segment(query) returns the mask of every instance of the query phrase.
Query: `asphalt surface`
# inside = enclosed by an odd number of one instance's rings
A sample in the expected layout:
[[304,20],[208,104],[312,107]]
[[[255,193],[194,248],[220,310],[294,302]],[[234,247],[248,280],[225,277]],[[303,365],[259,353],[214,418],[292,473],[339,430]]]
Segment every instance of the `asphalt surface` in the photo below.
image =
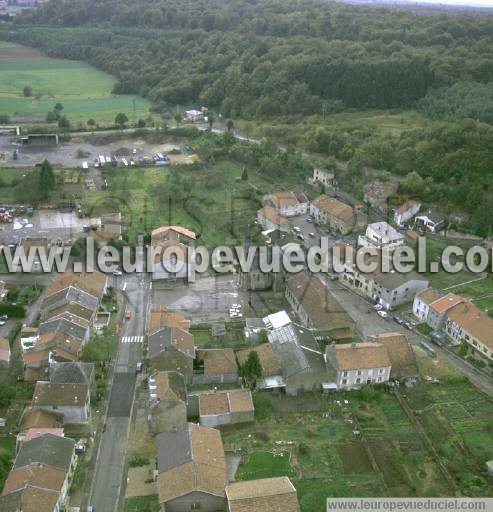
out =
[[[415,331],[411,331],[396,323],[392,319],[384,320],[372,310],[373,303],[368,299],[360,295],[355,291],[344,285],[339,281],[332,281],[325,276],[319,275],[319,279],[327,286],[346,312],[351,316],[361,337],[365,338],[370,335],[391,332],[399,332],[405,334],[411,343],[417,344],[423,340],[429,341],[428,338]],[[432,344],[437,356],[448,361],[451,365],[456,367],[460,371],[475,385],[489,395],[493,397],[493,381],[479,369],[447,348],[443,348],[436,345]]]
[[119,342],[118,353],[115,363],[109,402],[99,443],[98,452],[91,490],[89,503],[98,512],[113,512],[120,509],[125,479],[125,455],[135,390],[136,374],[136,364],[141,360],[142,343],[123,343],[124,339],[130,336],[144,336],[149,298],[149,284],[145,279],[145,275],[121,276],[118,285],[121,290],[125,284],[125,293],[127,300],[126,309],[131,310],[131,319],[122,321]]

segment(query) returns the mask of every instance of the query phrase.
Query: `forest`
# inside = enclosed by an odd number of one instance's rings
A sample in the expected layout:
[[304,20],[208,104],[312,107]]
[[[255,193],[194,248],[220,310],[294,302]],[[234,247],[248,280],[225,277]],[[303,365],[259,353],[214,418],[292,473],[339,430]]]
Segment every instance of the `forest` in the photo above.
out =
[[[401,191],[447,211],[466,213],[467,229],[485,235],[491,231],[493,172],[493,14],[426,10],[418,14],[412,10],[355,6],[317,0],[145,0],[138,3],[128,0],[52,0],[15,18],[15,24],[0,32],[0,37],[44,50],[48,55],[86,61],[116,76],[115,93],[137,93],[152,100],[156,111],[164,113],[172,109],[206,105],[228,118],[250,120],[260,123],[274,120],[301,127],[290,142],[309,150],[347,161],[351,174],[347,180],[357,186],[365,179],[363,170],[367,165],[402,176]],[[426,120],[422,127],[404,125],[398,133],[385,133],[367,126],[355,126],[349,129],[323,125],[303,127],[303,121],[311,116],[329,116],[342,112],[364,111],[368,109],[387,109],[418,112]]]

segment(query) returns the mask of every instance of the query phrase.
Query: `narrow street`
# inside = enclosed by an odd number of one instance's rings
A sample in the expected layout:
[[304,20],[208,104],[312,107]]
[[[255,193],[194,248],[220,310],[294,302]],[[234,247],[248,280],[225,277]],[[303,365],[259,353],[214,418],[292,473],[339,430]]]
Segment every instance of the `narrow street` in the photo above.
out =
[[113,512],[120,509],[123,498],[125,475],[125,460],[127,440],[134,399],[136,379],[136,366],[141,358],[143,340],[144,340],[150,289],[145,275],[124,276],[125,283],[126,309],[131,311],[131,318],[123,321],[120,332],[118,352],[114,365],[114,371],[105,419],[100,426],[99,444],[96,448],[97,454],[89,498],[86,505],[92,505],[97,512]]

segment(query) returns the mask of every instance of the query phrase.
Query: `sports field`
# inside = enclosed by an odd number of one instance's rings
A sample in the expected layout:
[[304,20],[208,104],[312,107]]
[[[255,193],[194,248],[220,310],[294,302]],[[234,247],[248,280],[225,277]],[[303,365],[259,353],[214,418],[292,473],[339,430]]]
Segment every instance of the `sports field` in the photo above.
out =
[[[64,106],[63,114],[72,122],[85,122],[91,118],[99,122],[112,123],[117,113],[122,112],[132,119],[135,99],[135,113],[137,119],[147,117],[150,103],[141,97],[132,95],[112,95],[111,91],[115,81],[113,77],[82,62],[50,58],[34,49],[0,41],[0,114],[19,115],[25,117],[33,116],[33,120],[44,118],[57,102]],[[23,90],[26,85],[32,87],[32,97],[24,97]]]

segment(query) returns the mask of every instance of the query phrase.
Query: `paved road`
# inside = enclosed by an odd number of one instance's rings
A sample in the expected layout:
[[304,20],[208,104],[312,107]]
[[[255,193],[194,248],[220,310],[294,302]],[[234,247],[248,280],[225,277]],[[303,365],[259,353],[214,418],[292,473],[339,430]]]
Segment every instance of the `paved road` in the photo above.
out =
[[123,276],[121,280],[126,282],[125,292],[127,300],[126,308],[131,310],[132,316],[130,320],[124,320],[121,328],[118,354],[115,362],[113,378],[105,424],[100,439],[92,486],[90,503],[97,512],[113,512],[120,509],[119,504],[123,498],[122,493],[125,488],[121,486],[125,478],[125,455],[131,414],[134,398],[136,375],[136,363],[141,359],[142,343],[127,343],[128,337],[139,336],[144,336],[149,300],[149,284],[145,279],[145,275]]
[[[369,300],[361,296],[353,290],[345,286],[340,281],[332,281],[319,274],[318,276],[331,291],[335,297],[355,322],[359,334],[364,338],[372,334],[376,334],[388,332],[400,332],[406,334],[411,343],[416,344],[428,338],[415,331],[412,332],[390,320],[385,320],[378,316],[374,311],[367,313],[372,304]],[[472,383],[489,395],[493,397],[493,380],[487,376],[472,364],[458,356],[453,352],[446,348],[441,348],[433,344],[433,347],[438,357],[443,358],[465,375]]]

